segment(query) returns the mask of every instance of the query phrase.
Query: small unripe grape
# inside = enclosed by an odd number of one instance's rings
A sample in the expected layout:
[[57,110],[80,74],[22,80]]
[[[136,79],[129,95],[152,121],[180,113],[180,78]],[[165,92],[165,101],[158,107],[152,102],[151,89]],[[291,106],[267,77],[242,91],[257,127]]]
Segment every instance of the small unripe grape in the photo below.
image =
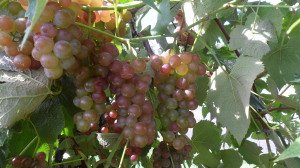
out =
[[84,120],[79,120],[78,122],[77,120],[76,126],[77,130],[84,133],[85,132],[87,132],[90,128],[90,127],[89,123]]
[[66,41],[60,40],[61,41],[57,41],[54,46],[53,51],[56,57],[60,58],[61,59],[66,59],[71,57],[72,55],[72,47],[70,43]]
[[11,3],[10,1],[7,7],[8,11],[13,15],[16,15],[23,9],[20,3],[13,1]]
[[82,113],[77,113],[73,116],[73,120],[75,124],[76,123],[81,120],[83,120],[83,118]]
[[41,27],[40,28],[41,35],[46,36],[52,38],[54,38],[57,34],[58,31],[55,26],[51,23],[43,23]]
[[92,110],[87,110],[89,111],[85,111],[82,116],[83,116],[83,119],[88,122],[90,123],[97,122],[99,120],[99,116],[97,112]]
[[50,79],[56,79],[60,78],[63,74],[63,69],[59,67],[56,68],[52,69],[50,69],[44,68],[44,72],[46,76]]
[[40,59],[41,64],[44,68],[53,69],[59,67],[60,63],[59,59],[56,57],[55,57],[53,53],[48,53],[50,54],[43,54]]
[[83,96],[82,98],[81,96],[80,103],[80,108],[83,110],[87,110],[91,109],[91,108],[93,105],[93,101],[91,97],[89,96]]
[[73,11],[66,9],[61,9],[63,10],[59,10],[55,13],[54,17],[53,22],[58,28],[65,28],[69,27],[73,22],[74,24],[74,16],[75,16]]
[[75,57],[72,56],[72,57],[65,59],[61,61],[61,67],[66,70],[69,70],[73,68],[75,64],[76,67],[77,63],[77,59],[76,61]]
[[16,68],[24,70],[25,69],[29,69],[29,68],[31,64],[31,58],[29,56],[20,54],[16,56],[15,56],[13,60],[13,62],[16,67]]
[[189,69],[188,70],[188,66],[186,64],[182,64],[180,65],[175,69],[177,74],[183,76],[187,74]]

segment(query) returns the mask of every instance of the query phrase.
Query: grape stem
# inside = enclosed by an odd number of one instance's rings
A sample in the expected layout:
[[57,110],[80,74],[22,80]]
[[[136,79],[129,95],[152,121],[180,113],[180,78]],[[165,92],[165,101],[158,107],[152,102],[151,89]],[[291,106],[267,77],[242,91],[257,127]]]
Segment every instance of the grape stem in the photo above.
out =
[[123,150],[121,158],[120,163],[118,167],[119,168],[121,168],[122,164],[124,160],[125,153],[128,145],[128,141],[127,141]]
[[33,145],[33,142],[34,144],[37,139],[38,141],[38,136],[35,137],[35,138],[31,140],[29,144],[21,151],[19,155],[21,156],[22,155]]
[[124,136],[120,135],[117,141],[114,145],[107,159],[106,163],[104,167],[107,168],[109,168],[111,164],[112,160],[112,159],[120,144],[123,138],[123,137]]
[[119,4],[115,6],[117,7],[111,6],[95,7],[83,6],[82,9],[85,10],[95,11],[102,10],[116,10],[114,9],[120,10],[133,8],[137,8],[141,7],[145,5],[146,4],[141,1],[134,1],[134,2],[126,4]]

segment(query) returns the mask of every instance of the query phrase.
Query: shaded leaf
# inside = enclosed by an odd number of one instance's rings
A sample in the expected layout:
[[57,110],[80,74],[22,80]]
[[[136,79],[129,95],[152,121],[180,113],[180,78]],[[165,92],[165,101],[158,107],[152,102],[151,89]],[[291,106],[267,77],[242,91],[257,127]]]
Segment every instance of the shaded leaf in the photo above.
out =
[[209,85],[209,81],[208,77],[199,77],[198,79],[197,77],[195,84],[196,82],[196,96],[197,100],[200,105],[205,101],[207,94],[207,92],[209,88],[208,83]]
[[42,140],[48,143],[53,143],[58,137],[65,125],[64,115],[63,113],[61,104],[59,102],[58,98],[47,98],[32,115],[31,120],[35,127],[39,135]]
[[160,11],[157,7],[154,2],[156,1],[152,0],[142,0],[144,3],[148,5],[155,10],[160,13]]
[[292,37],[287,43],[287,44],[281,47],[278,47],[271,52],[263,58],[263,62],[265,66],[272,78],[276,83],[279,88],[281,88],[284,84],[289,82],[295,79],[295,75],[300,72],[300,48],[298,45],[300,42],[300,37]]
[[223,168],[240,168],[243,162],[243,160],[239,153],[233,149],[226,149],[221,151],[221,155],[223,162],[224,163]]
[[140,32],[150,27],[151,33],[153,35],[163,34],[167,31],[167,27],[171,21],[172,20],[172,16],[170,14],[170,4],[169,0],[162,0],[157,6],[161,13],[160,13],[153,9],[150,9],[146,12],[142,13],[142,14],[138,19],[136,23],[137,23],[137,31]]
[[193,134],[192,141],[196,146],[200,145],[204,146],[213,151],[219,151],[221,144],[221,130],[215,125],[212,122],[203,120],[196,124],[196,125],[193,130]]
[[256,143],[248,141],[249,140],[247,140],[243,142],[239,149],[240,154],[244,157],[242,158],[248,162],[246,163],[260,165],[259,154],[260,156],[261,151],[260,147],[257,146]]
[[279,157],[275,160],[276,162],[282,160],[284,160],[290,158],[296,157],[300,157],[300,138],[297,138],[288,148],[281,153]]
[[43,70],[33,71],[28,71],[25,73],[19,72],[15,72],[0,70],[0,81],[7,81],[5,83],[0,84],[0,128],[6,127],[10,127],[16,122],[27,117],[27,115],[34,111],[43,101],[47,95],[52,93],[49,87],[48,78],[44,74]]
[[80,149],[85,156],[96,155],[96,153],[99,149],[100,147],[99,143],[97,139],[97,134],[95,133],[93,133],[89,135],[79,135],[74,137],[74,138],[76,142],[79,146]]

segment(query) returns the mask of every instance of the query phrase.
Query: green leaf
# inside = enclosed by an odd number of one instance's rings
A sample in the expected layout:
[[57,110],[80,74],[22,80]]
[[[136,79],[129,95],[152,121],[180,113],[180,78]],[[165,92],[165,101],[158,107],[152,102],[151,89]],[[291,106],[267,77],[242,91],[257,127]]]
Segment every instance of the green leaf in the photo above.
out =
[[29,0],[29,6],[27,11],[25,15],[31,21],[31,25],[30,26],[26,28],[24,37],[23,38],[21,44],[21,49],[27,40],[33,28],[40,17],[48,1],[46,0]]
[[281,11],[279,10],[281,9],[275,8],[261,8],[258,10],[258,14],[262,20],[269,20],[273,25],[274,26],[278,36],[280,35],[282,29],[283,19],[282,20],[283,16],[283,15]]
[[154,2],[156,1],[153,0],[142,0],[144,3],[148,5],[159,13],[161,12],[157,7]]
[[193,134],[192,141],[196,146],[200,145],[204,146],[213,151],[218,151],[220,150],[221,142],[221,129],[220,129],[215,125],[212,122],[203,120],[196,124],[196,125],[193,130]]
[[59,102],[58,98],[48,98],[42,103],[36,111],[32,114],[31,119],[32,122],[36,128],[39,135],[42,140],[48,143],[53,143],[58,137],[64,127],[65,123],[64,116],[61,105]]
[[275,160],[276,162],[282,160],[284,160],[290,158],[296,157],[300,158],[300,137],[298,138],[285,150],[281,153],[279,157]]
[[259,155],[261,154],[261,150],[260,147],[257,146],[256,143],[248,141],[249,140],[247,140],[243,142],[239,149],[240,154],[242,155],[244,160],[248,162],[246,163],[260,165]]
[[233,149],[226,149],[228,150],[223,150],[221,151],[221,155],[223,162],[224,165],[223,168],[240,168],[243,162],[243,160],[241,156],[238,152]]
[[10,127],[16,122],[27,117],[27,115],[34,111],[43,101],[47,96],[47,95],[52,93],[49,87],[48,78],[44,74],[43,70],[33,71],[28,71],[24,73],[20,72],[16,72],[0,70],[0,81],[4,81],[5,83],[0,84],[0,128],[6,127]]
[[235,50],[240,49],[242,54],[259,58],[260,59],[271,50],[267,43],[269,41],[277,41],[277,39],[274,26],[268,21],[261,21],[251,25],[251,27],[247,27],[242,25],[239,25],[234,28],[230,34],[230,41],[229,46],[231,50]]
[[93,133],[89,135],[79,135],[74,137],[75,140],[83,154],[86,156],[96,155],[98,153],[96,153],[100,148],[100,147],[99,143],[97,139],[97,134],[95,133]]
[[275,49],[263,58],[263,62],[268,72],[271,76],[278,86],[280,88],[286,83],[287,83],[295,79],[295,75],[300,72],[300,48],[298,44],[300,43],[300,37],[292,37],[287,43],[287,44],[281,47],[280,46]]
[[205,101],[207,94],[207,92],[209,88],[208,83],[209,85],[209,81],[208,77],[201,77],[197,78],[197,79],[195,83],[196,85],[196,96],[197,100],[200,105]]
[[[13,157],[14,156],[19,155],[34,138],[37,136],[31,123],[27,121],[23,120],[14,125],[11,130],[12,130],[12,133],[11,137],[8,142],[9,148],[9,152],[10,150],[9,156]],[[30,146],[23,154],[26,155],[31,156],[33,153],[35,148],[36,142],[35,144]]]
[[228,74],[219,69],[215,73],[211,80],[210,89],[208,93],[207,100],[209,110],[214,113],[217,117],[217,121],[227,128],[237,141],[240,144],[247,132],[250,123],[249,112],[250,91],[254,80],[259,73],[263,72],[263,66],[259,60],[255,58],[251,57],[241,57],[237,59],[236,65],[235,63],[230,74]]
[[137,23],[137,31],[140,32],[150,27],[152,36],[153,35],[156,35],[163,34],[167,32],[167,27],[171,21],[172,19],[172,17],[170,13],[170,4],[169,0],[162,0],[157,6],[161,13],[160,13],[153,9],[149,9],[146,13],[146,11],[141,14],[136,23]]
[[216,168],[220,163],[220,159],[221,159],[219,155],[214,154],[206,147],[201,144],[193,144],[198,146],[195,147],[194,145],[193,148],[197,148],[196,149],[199,154],[193,159],[194,164],[198,165],[202,164],[209,167]]

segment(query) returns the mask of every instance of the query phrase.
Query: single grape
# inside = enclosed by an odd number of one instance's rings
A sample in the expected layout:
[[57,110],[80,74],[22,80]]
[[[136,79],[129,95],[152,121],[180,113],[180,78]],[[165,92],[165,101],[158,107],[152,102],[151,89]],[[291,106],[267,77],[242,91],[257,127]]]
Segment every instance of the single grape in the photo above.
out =
[[3,31],[9,33],[13,31],[14,31],[15,25],[15,23],[12,17],[5,15],[0,15],[0,31]]
[[89,96],[84,96],[80,98],[80,108],[83,110],[87,110],[91,109],[91,108],[93,105],[93,99]]
[[18,2],[12,1],[8,3],[7,8],[9,12],[13,15],[17,15],[22,9],[23,11],[23,9],[20,3]]
[[114,58],[113,57],[110,53],[104,52],[102,52],[96,55],[97,59],[97,62],[102,66],[107,67],[112,63]]
[[42,36],[46,36],[52,38],[54,38],[57,34],[58,30],[57,29],[53,24],[54,23],[50,23],[46,22],[47,23],[43,23],[40,28],[40,32]]
[[45,68],[49,69],[53,69],[58,67],[60,66],[60,62],[58,58],[56,57],[55,56],[53,53],[48,53],[50,54],[43,54],[40,59],[41,65]]
[[97,122],[99,120],[99,116],[97,112],[93,110],[87,110],[89,111],[85,111],[82,115],[84,120],[89,123]]
[[25,32],[27,20],[26,18],[18,18],[14,21],[15,23],[15,28],[17,32],[23,34]]
[[29,56],[21,54],[20,54],[16,56],[15,56],[13,60],[13,62],[16,67],[16,68],[24,70],[26,69],[30,69],[29,68],[31,64],[31,58]]
[[70,26],[70,25],[74,23],[75,15],[73,11],[71,10],[65,9],[61,9],[63,10],[59,10],[55,13],[53,21],[54,25],[55,25],[59,28],[66,28]]
[[52,69],[50,69],[44,68],[44,72],[46,76],[50,79],[56,79],[60,78],[63,74],[63,69],[59,67],[56,68]]
[[141,148],[145,147],[147,144],[147,140],[148,142],[147,136],[141,135],[135,135],[133,139],[133,142],[134,146]]
[[183,76],[187,74],[189,69],[188,70],[188,66],[186,64],[182,64],[175,69],[177,74]]
[[51,52],[54,46],[54,42],[51,38],[44,36],[40,36],[34,43],[34,47],[40,51],[41,53],[46,54]]
[[0,46],[7,46],[12,45],[13,41],[12,42],[12,38],[8,33],[1,31],[0,32]]
[[21,53],[19,52],[18,48],[18,44],[16,43],[11,43],[13,44],[4,47],[4,50],[7,55],[13,57],[17,56],[17,55]]
[[88,131],[90,128],[90,127],[89,123],[84,120],[80,120],[76,122],[76,127],[78,131],[83,132],[83,133]]
[[66,59],[71,57],[72,55],[72,47],[70,43],[66,41],[60,40],[61,41],[57,41],[54,46],[53,51],[56,57],[58,57],[60,59]]

